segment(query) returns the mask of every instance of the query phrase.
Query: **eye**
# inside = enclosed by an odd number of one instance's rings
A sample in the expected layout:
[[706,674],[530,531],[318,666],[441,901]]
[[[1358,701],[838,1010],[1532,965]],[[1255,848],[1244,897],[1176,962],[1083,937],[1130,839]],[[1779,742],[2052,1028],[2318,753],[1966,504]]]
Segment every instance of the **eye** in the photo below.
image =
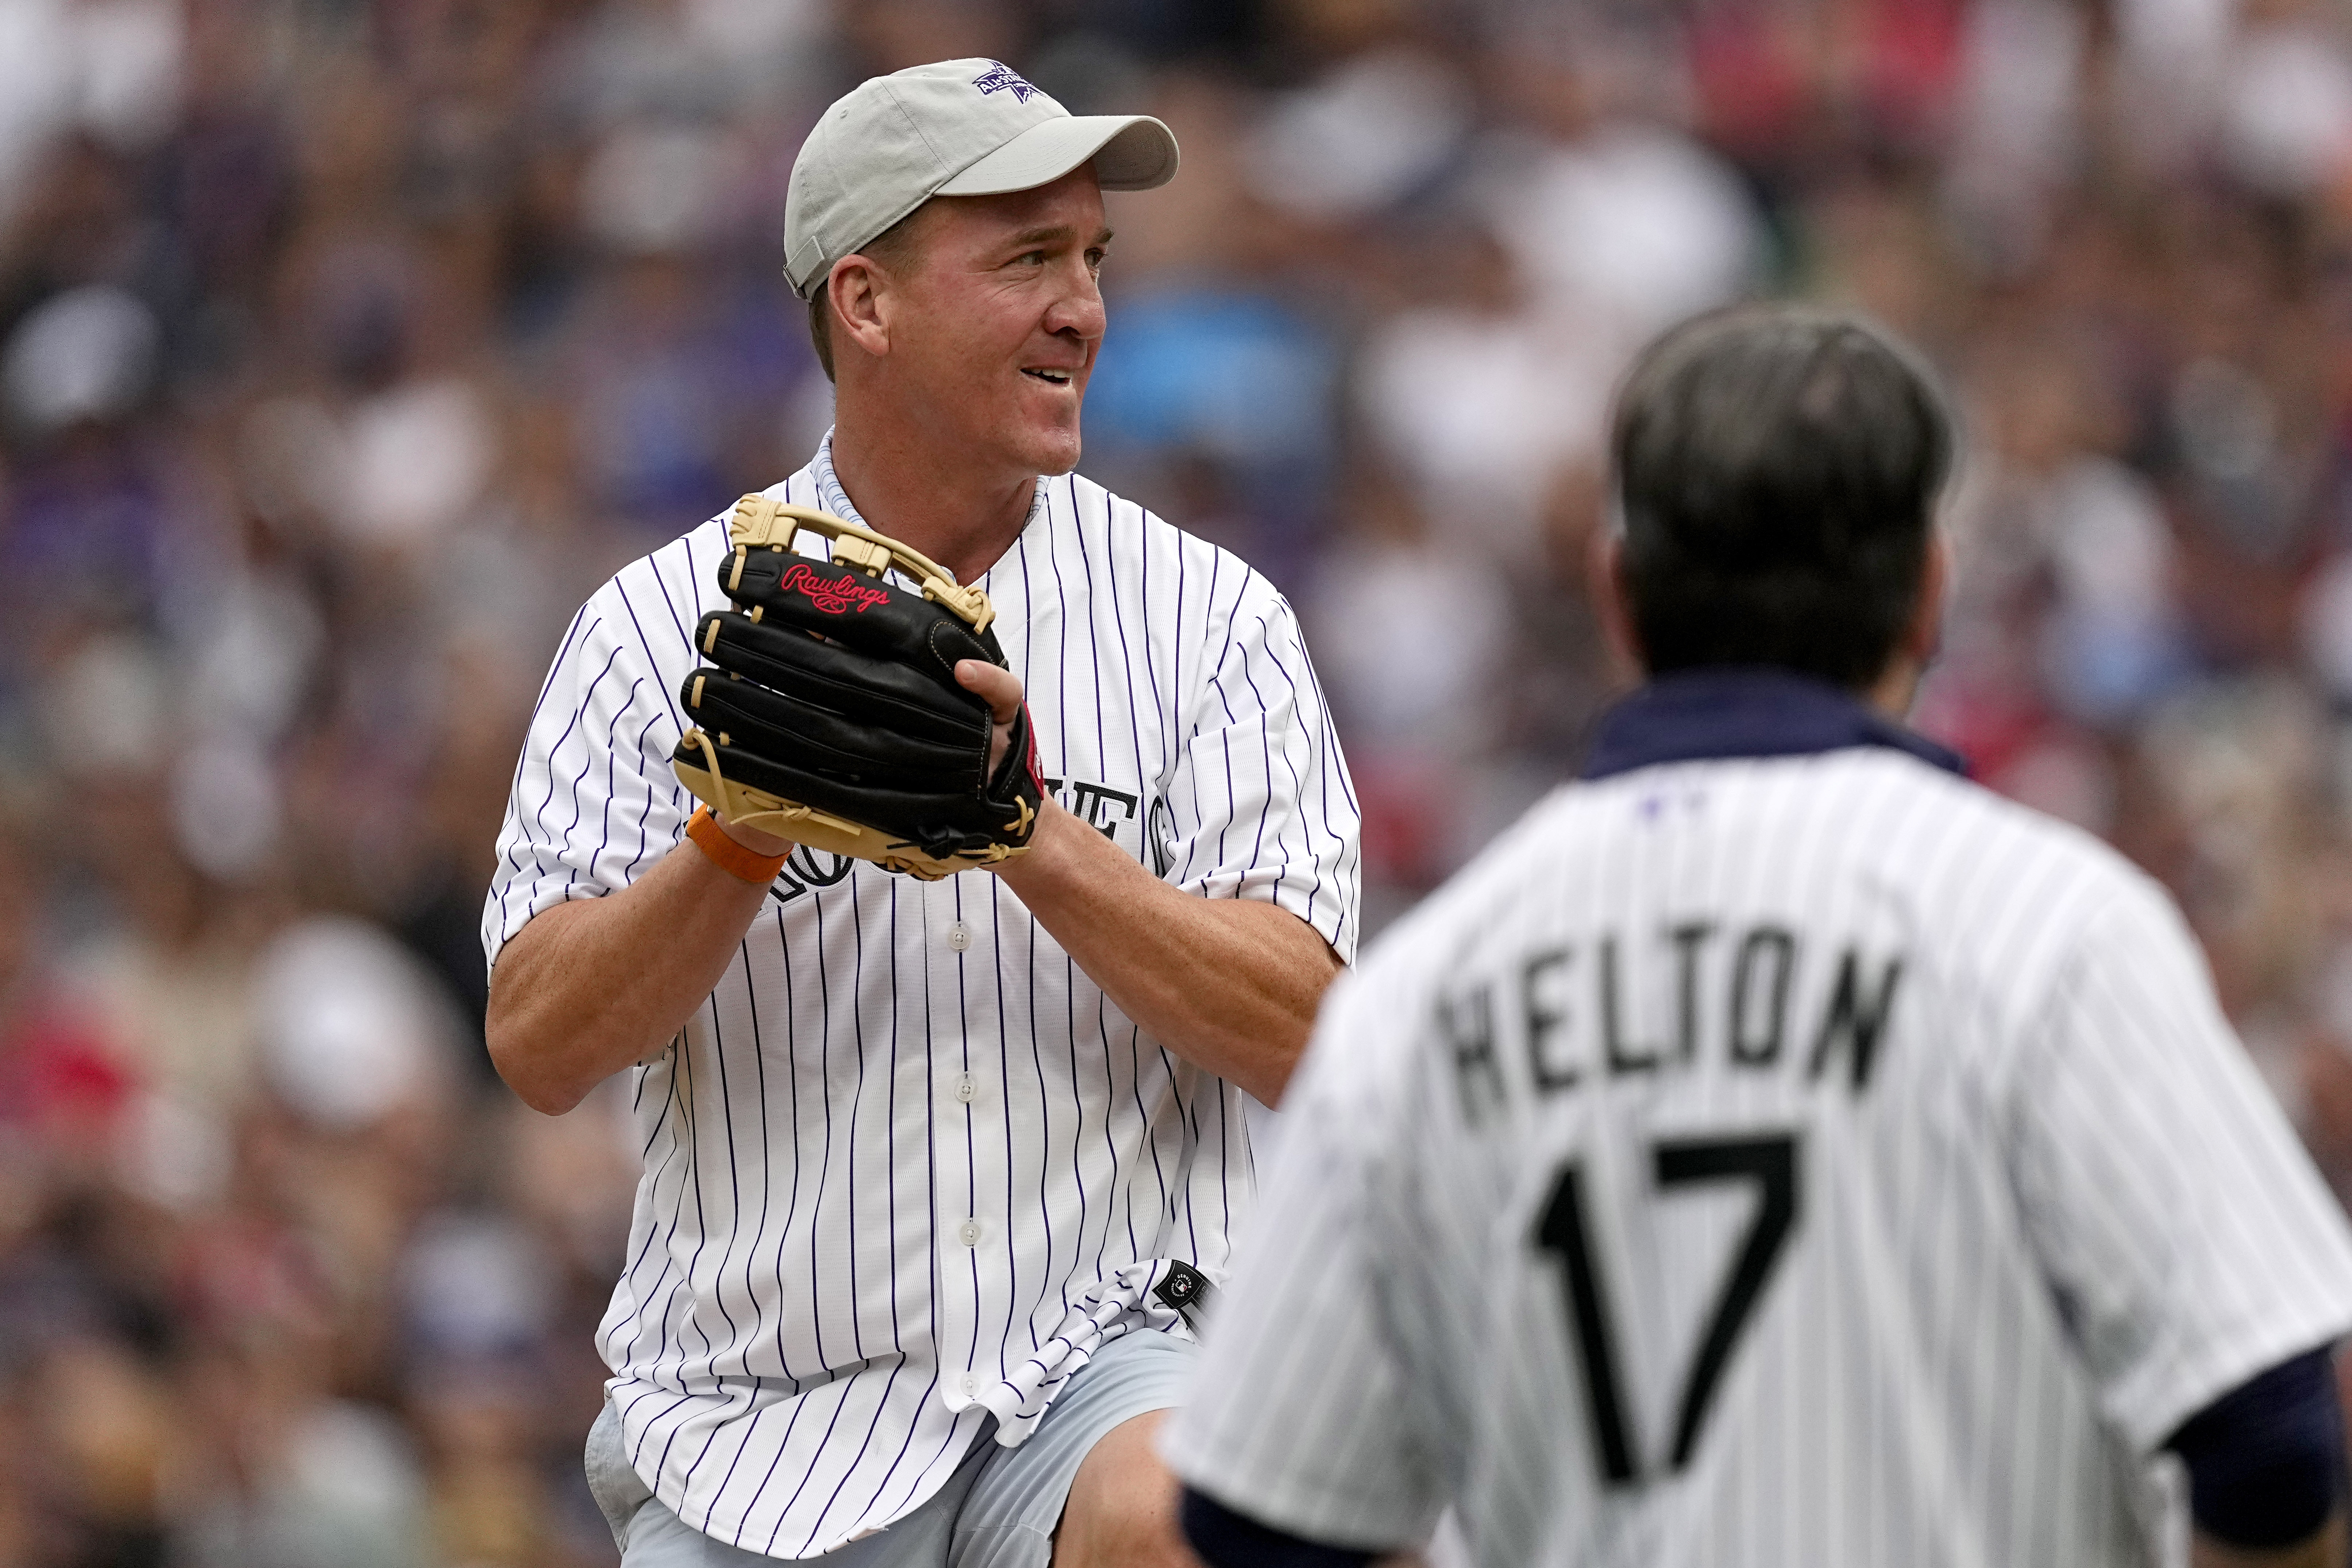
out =
[[1014,264],[1020,266],[1043,266],[1046,259],[1046,253],[1042,249],[1033,249],[1023,253],[1014,258]]
[[1108,252],[1105,247],[1097,247],[1089,248],[1086,253],[1086,258],[1090,272],[1098,272],[1107,259]]

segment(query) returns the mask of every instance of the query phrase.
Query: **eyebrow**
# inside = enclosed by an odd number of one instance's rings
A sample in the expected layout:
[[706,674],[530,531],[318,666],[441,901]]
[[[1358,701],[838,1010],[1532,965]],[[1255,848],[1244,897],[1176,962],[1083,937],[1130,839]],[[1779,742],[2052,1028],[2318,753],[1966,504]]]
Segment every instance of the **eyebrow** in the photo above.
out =
[[[1024,231],[1013,237],[1006,243],[1010,246],[1023,247],[1075,237],[1076,230],[1071,226],[1060,225],[1037,227]],[[1096,246],[1107,246],[1113,237],[1113,231],[1107,226],[1098,232],[1092,244]]]

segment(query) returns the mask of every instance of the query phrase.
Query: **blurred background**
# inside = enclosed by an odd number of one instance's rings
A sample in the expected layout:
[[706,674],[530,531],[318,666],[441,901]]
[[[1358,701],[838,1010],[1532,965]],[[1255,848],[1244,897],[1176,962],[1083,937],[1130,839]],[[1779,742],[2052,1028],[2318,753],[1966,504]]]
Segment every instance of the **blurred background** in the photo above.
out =
[[[2248,1045],[2340,1192],[2352,1187],[2352,26],[2341,0],[0,0],[0,1564],[438,1568],[610,1563],[577,1456],[600,1394],[591,1333],[617,1267],[635,1164],[609,1094],[557,1121],[523,1111],[486,1068],[478,910],[526,714],[569,613],[610,570],[807,460],[829,401],[778,268],[782,190],[799,141],[826,101],[867,74],[955,55],[1005,59],[1078,111],[1149,109],[1178,131],[1185,170],[1165,192],[1113,199],[1112,326],[1087,407],[1087,472],[1264,568],[1304,613],[1365,806],[1370,921],[1392,917],[1572,765],[1615,680],[1581,597],[1611,383],[1640,342],[1689,310],[1753,293],[1862,306],[1923,344],[1948,374],[1969,426],[1948,646],[1919,715],[1998,788],[2107,835],[2183,899]],[[1433,604],[1459,640],[1423,642]]]

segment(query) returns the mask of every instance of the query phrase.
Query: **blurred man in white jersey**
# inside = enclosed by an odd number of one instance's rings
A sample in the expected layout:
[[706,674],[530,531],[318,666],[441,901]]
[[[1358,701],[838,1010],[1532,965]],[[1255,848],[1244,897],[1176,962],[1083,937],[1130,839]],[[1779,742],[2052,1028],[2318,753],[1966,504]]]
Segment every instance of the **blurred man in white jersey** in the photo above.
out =
[[2352,1235],[2220,1014],[2202,960],[2165,893],[2095,839],[1968,784],[1953,757],[1899,724],[1935,641],[1944,564],[1933,519],[1953,444],[1943,404],[1910,353],[1858,321],[1804,310],[1756,307],[1688,323],[1647,351],[1622,389],[1612,439],[1622,528],[1601,575],[1621,643],[1649,679],[1601,721],[1586,768],[1377,945],[1324,1007],[1257,1227],[1216,1314],[1195,1395],[1166,1433],[1191,1540],[1213,1568],[1351,1564],[1421,1534],[1453,1502],[1480,1565],[2075,1568],[2179,1560],[2336,1567],[2345,1561],[2343,1433],[2330,1350],[2352,1321]]
[[1357,819],[1347,777],[1289,605],[1247,565],[1077,477],[1081,401],[1107,322],[1097,275],[1111,240],[1101,192],[1164,184],[1179,156],[1168,128],[1144,116],[1074,117],[1002,63],[974,58],[875,78],[831,107],[798,157],[787,203],[784,267],[837,391],[837,423],[807,467],[766,493],[889,533],[987,591],[1010,668],[958,666],[1004,731],[1025,698],[1050,801],[1022,858],[926,884],[791,845],[698,811],[669,767],[698,618],[719,607],[723,517],[623,570],[583,608],[556,658],[519,769],[483,930],[493,965],[488,1034],[499,1071],[530,1104],[561,1112],[613,1073],[628,1070],[646,1154],[627,1257],[601,1338],[613,1375],[587,1466],[628,1568],[690,1568],[820,1555],[853,1568],[1022,1568],[1174,1563],[1173,1487],[1149,1438],[1187,1378],[1195,1311],[1253,1195],[1242,1094],[1279,1099],[1322,992],[1355,942]]

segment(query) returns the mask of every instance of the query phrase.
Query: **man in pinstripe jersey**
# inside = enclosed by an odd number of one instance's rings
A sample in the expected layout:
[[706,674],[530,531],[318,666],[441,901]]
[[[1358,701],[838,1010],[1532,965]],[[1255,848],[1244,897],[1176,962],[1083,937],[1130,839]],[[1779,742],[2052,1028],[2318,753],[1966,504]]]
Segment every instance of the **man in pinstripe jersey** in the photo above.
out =
[[837,390],[836,424],[809,465],[768,493],[848,516],[904,540],[991,595],[1011,670],[967,662],[958,674],[1008,722],[1025,698],[1055,791],[1027,855],[996,870],[919,884],[721,823],[724,839],[685,838],[690,806],[665,760],[681,728],[674,699],[725,542],[717,519],[624,570],[581,610],[549,676],[518,773],[483,928],[493,967],[488,1036],[500,1073],[535,1108],[560,1112],[625,1068],[646,1151],[626,1263],[601,1337],[613,1376],[587,1461],[629,1568],[801,1558],[982,1568],[1177,1562],[1171,1482],[1149,1441],[1187,1374],[1194,1309],[1252,1196],[1243,1094],[1278,1099],[1323,991],[1354,945],[1357,817],[1345,772],[1289,605],[1246,565],[1077,477],[1080,402],[1106,323],[1097,275],[1110,241],[1101,191],[1154,187],[1176,171],[1173,136],[1148,117],[1074,117],[1001,63],[961,59],[872,79],[829,109],[794,165],[786,214],[786,269]]
[[1941,401],[1906,352],[1850,317],[1762,307],[1698,320],[1651,348],[1622,391],[1613,443],[1622,529],[1603,573],[1622,643],[1650,679],[1602,721],[1583,772],[1391,932],[1333,993],[1292,1100],[1280,1168],[1168,1449],[1189,1485],[1183,1524],[1212,1568],[1343,1568],[1419,1534],[1453,1500],[1479,1564],[1641,1568],[2092,1568],[2181,1560],[2220,1564],[2341,1568],[2346,1447],[2330,1351],[2352,1322],[2352,1232],[2229,1030],[2179,913],[2156,884],[2091,837],[1967,784],[1953,756],[1899,725],[1935,638],[1942,564],[1931,521],[1952,443]]

